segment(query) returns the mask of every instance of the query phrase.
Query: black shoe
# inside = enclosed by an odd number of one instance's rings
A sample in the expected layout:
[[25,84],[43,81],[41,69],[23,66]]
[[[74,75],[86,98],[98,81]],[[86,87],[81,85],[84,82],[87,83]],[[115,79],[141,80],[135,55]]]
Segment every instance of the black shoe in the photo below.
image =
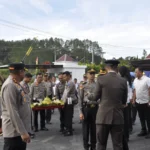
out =
[[90,145],[89,143],[87,147],[87,144],[84,148],[84,150],[89,150],[90,146]]
[[129,132],[129,134],[132,134],[133,130],[134,129],[130,129]]
[[53,124],[49,121],[45,122],[50,125]]
[[73,134],[73,133],[68,131],[68,132],[65,133],[64,136],[72,136]]
[[148,139],[150,139],[150,133],[148,133],[145,138]]
[[142,136],[146,136],[147,134],[147,132],[145,131],[141,131],[137,136],[141,137]]
[[35,136],[35,135],[36,134],[30,133],[29,134],[32,140]]
[[35,127],[34,132],[38,132],[40,131],[36,128]]
[[34,130],[34,127],[32,125],[31,129]]
[[96,150],[96,146],[97,145],[93,144],[88,145],[90,146],[90,150]]
[[40,131],[47,131],[49,130],[45,127],[40,129],[42,130]]
[[65,129],[64,130],[62,133],[63,134],[65,134],[69,131]]
[[64,129],[60,129],[59,132],[63,133],[64,131]]

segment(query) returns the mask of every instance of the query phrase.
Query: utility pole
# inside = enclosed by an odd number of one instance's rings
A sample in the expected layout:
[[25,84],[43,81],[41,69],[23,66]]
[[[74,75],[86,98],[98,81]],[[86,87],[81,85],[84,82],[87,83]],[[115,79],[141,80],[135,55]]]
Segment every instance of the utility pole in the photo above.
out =
[[92,64],[94,64],[94,49],[93,47],[92,54]]
[[54,60],[56,63],[56,49],[54,52]]

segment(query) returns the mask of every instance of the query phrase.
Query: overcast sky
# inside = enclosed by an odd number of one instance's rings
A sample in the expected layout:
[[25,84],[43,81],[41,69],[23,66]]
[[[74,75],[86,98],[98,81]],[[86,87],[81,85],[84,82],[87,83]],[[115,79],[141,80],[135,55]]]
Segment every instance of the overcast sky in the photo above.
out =
[[[143,48],[145,48],[149,54],[150,52],[150,0],[0,0],[0,39],[11,40],[20,40],[26,38],[32,38],[38,36],[39,39],[52,37],[57,37],[67,39],[74,38],[85,39],[89,39],[94,41],[98,41],[100,45],[106,53],[105,58],[133,56],[141,56]],[[50,33],[48,34],[44,33],[36,32],[18,27],[13,26],[13,29],[11,24],[7,24],[1,20],[6,20],[11,22],[30,27],[34,29],[38,29]],[[20,28],[21,30],[17,29]]]

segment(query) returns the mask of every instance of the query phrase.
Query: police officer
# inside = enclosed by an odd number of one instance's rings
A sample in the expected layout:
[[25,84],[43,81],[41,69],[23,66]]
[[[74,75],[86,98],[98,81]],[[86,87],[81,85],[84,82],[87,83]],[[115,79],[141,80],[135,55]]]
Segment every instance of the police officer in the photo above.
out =
[[[49,78],[47,73],[45,73],[44,76],[43,81],[45,84],[45,86],[47,90],[47,95],[51,100],[52,98],[52,83],[48,80]],[[52,109],[48,109],[47,111],[46,109],[46,120],[47,124],[51,124],[51,121],[50,123],[51,119],[51,113],[52,115],[51,110]]]
[[[43,78],[43,77],[42,73],[38,73],[36,76],[36,82],[34,82],[31,86],[31,90],[30,95],[32,100],[36,102],[40,102],[40,101],[44,100],[44,99],[46,96],[46,92],[47,92],[44,82],[42,82]],[[45,110],[40,110],[40,116],[41,130],[44,131],[48,131],[48,130],[45,126]],[[39,112],[38,110],[34,110],[34,124],[35,130],[33,131],[38,132],[38,112]]]
[[[89,150],[89,147],[91,148],[90,150],[95,150],[96,146],[96,124],[95,124],[97,109],[98,107],[97,102],[93,102],[89,101],[88,97],[93,94],[94,94],[95,89],[96,85],[95,80],[94,82],[95,76],[95,70],[92,69],[88,71],[87,76],[88,80],[87,83],[80,85],[79,99],[80,115],[80,120],[82,120],[83,138],[83,143],[85,150]],[[90,145],[89,142],[89,134],[90,136]]]
[[[65,82],[63,78],[63,73],[61,73],[58,75],[59,81],[59,82],[56,86],[56,99],[57,99],[61,100],[63,93],[65,89]],[[65,127],[65,123],[64,120],[65,122],[64,117],[64,108],[60,108],[59,110],[60,116],[60,132],[64,132]]]
[[31,120],[30,105],[30,99],[28,95],[23,89],[20,84],[24,77],[24,69],[25,65],[22,63],[14,63],[9,65],[10,76],[7,79],[4,83],[2,87],[1,93],[2,115],[3,132],[4,142],[4,150],[26,150],[26,143],[30,143],[30,137],[28,133],[31,129],[31,126],[27,125],[30,124],[29,120]]
[[96,101],[100,98],[100,102],[98,111],[96,119],[97,142],[97,150],[106,150],[107,148],[107,142],[109,133],[111,133],[114,150],[123,150],[122,137],[123,139],[123,127],[124,121],[123,108],[126,104],[127,98],[127,83],[125,79],[119,76],[116,72],[119,61],[115,60],[108,60],[104,63],[106,64],[106,69],[108,73],[106,75],[98,77],[97,83],[96,85],[96,89],[94,93],[94,97],[92,98],[90,97],[91,100]]
[[87,82],[87,75],[85,73],[83,76],[83,82]]
[[75,96],[76,88],[74,83],[71,79],[71,73],[67,71],[63,73],[63,78],[66,82],[66,84],[65,89],[63,94],[62,99],[65,103],[64,110],[65,123],[66,131],[64,133],[65,136],[69,136],[73,135],[72,125],[73,113],[74,104],[76,103],[77,99],[76,94]]
[[[23,81],[20,82],[20,84],[23,88],[24,90],[28,95],[30,93],[30,89],[28,84],[30,83],[32,78],[32,74],[28,73],[26,73],[24,77]],[[30,138],[34,138],[34,134],[32,130],[29,132],[29,135],[32,137]],[[28,124],[32,127],[32,117],[33,119],[32,113],[32,109],[31,112],[31,121],[29,121],[29,123],[31,122],[31,124]]]
[[26,92],[27,93],[29,94],[30,92],[30,88],[28,84],[30,83],[32,78],[32,74],[28,73],[26,73],[24,77],[23,81],[20,82],[21,85]]

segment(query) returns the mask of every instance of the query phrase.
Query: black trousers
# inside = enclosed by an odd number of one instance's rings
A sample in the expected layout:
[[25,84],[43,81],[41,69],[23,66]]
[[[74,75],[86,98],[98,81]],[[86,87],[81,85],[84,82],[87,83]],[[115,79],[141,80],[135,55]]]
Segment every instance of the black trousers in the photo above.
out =
[[51,121],[51,117],[52,111],[51,109],[47,109],[46,112],[45,116],[47,124],[48,123]]
[[135,105],[132,105],[132,123],[135,123],[137,114],[137,109]]
[[[83,145],[86,150],[89,146],[89,145],[91,145],[92,148],[96,148],[96,125],[95,123],[96,121],[97,107],[92,108],[88,107],[84,107],[83,110],[84,120],[82,122],[83,139]],[[89,143],[89,137],[90,139],[90,144]]]
[[[46,110],[45,114],[46,113],[45,115],[46,121],[48,124],[51,120],[52,111],[53,110],[50,109]],[[52,95],[47,96],[51,99],[52,99]]]
[[122,142],[123,138],[123,125],[114,125],[102,124],[98,124],[100,125],[96,125],[97,139],[97,146],[96,150],[106,150],[108,137],[109,133],[111,133],[112,140],[113,144],[113,150],[123,150],[123,146]]
[[68,105],[67,103],[64,108],[64,117],[65,123],[64,124],[66,128],[69,132],[72,132],[72,123],[73,115],[73,111],[74,107],[73,104]]
[[40,122],[41,128],[44,128],[45,126],[45,110],[41,110],[39,111],[35,110],[34,113],[34,125],[35,129],[38,129],[38,114],[40,111]]
[[[147,127],[148,129],[149,134],[150,132],[150,106],[149,108],[147,103],[145,104],[140,104],[136,103],[136,105],[138,112],[141,124],[142,130],[143,131],[147,131]],[[147,122],[147,126],[146,128],[146,124]]]
[[60,108],[59,110],[60,116],[60,128],[63,129],[65,128],[65,121],[64,108]]
[[128,146],[129,134],[129,107],[127,107],[129,106],[125,107],[123,111],[124,117],[124,126],[123,139],[123,150],[129,150]]
[[3,150],[26,150],[26,143],[22,141],[21,137],[15,137],[11,138],[4,138],[4,146]]
[[125,107],[123,111],[124,117],[124,135],[126,139],[129,139],[129,111],[128,107]]
[[128,108],[129,118],[129,131],[132,131],[133,130],[132,121],[132,104],[130,103],[128,103],[127,110]]

